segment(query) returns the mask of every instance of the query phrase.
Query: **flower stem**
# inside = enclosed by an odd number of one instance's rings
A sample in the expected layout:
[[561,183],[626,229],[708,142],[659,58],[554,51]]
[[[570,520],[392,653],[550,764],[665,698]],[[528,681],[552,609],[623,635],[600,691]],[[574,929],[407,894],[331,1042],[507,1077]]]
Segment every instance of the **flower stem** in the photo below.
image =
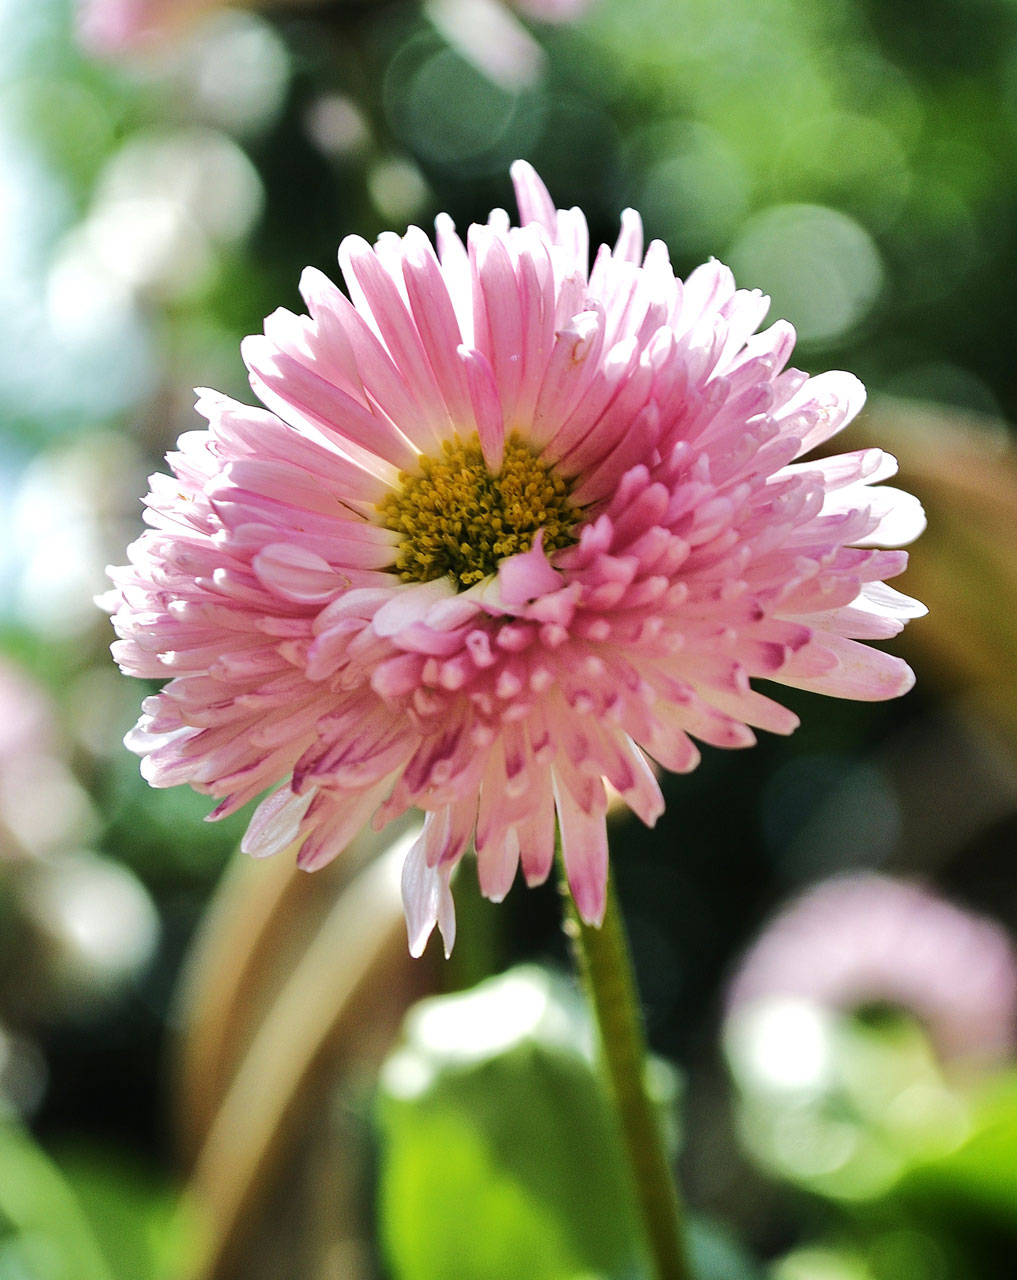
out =
[[567,905],[564,927],[571,942],[576,965],[599,1029],[601,1060],[608,1077],[656,1280],[693,1280],[685,1242],[684,1214],[665,1151],[657,1114],[645,1086],[646,1044],[628,943],[612,882],[608,883],[606,912],[600,929],[583,923],[563,881],[563,890]]

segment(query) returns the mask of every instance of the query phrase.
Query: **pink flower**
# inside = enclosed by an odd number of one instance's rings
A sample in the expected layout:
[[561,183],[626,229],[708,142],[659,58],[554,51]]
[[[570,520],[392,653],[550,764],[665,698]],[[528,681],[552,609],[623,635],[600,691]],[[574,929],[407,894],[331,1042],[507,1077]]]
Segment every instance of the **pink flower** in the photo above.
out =
[[[77,0],[75,23],[78,41],[85,51],[99,58],[115,58],[143,49],[170,43],[192,27],[202,16],[227,7],[227,0]],[[591,0],[503,0],[508,8],[543,23],[564,24],[578,19],[588,6]],[[447,1],[442,7],[450,15],[457,10],[460,22],[483,26],[490,16],[477,7]],[[484,32],[464,32],[464,43],[469,47],[478,39],[483,39]],[[510,29],[508,38],[517,43],[523,37]],[[498,25],[498,34],[504,34],[504,27]],[[240,7],[254,7],[251,3]]]
[[87,53],[100,58],[115,58],[130,52],[159,45],[177,37],[204,13],[224,6],[225,0],[77,0],[75,23],[78,42]]
[[803,996],[821,1005],[850,1010],[876,1002],[896,1004],[919,1016],[945,1056],[1005,1057],[1013,1051],[1017,1029],[1017,959],[1003,926],[954,906],[921,886],[870,873],[833,878],[810,889],[778,916],[749,951],[730,989],[730,1009],[773,996]]
[[857,641],[891,636],[923,609],[882,582],[905,568],[905,553],[877,549],[915,538],[925,519],[912,497],[873,483],[894,473],[895,462],[877,449],[796,463],[858,413],[865,391],[851,374],[785,371],[795,334],[785,321],[755,335],[769,300],[735,288],[730,271],[713,261],[679,282],[659,241],[643,253],[639,216],[626,211],[617,245],[588,261],[587,227],[580,210],[557,211],[531,167],[513,166],[522,227],[499,210],[461,241],[447,216],[437,219],[437,256],[423,232],[344,241],[338,254],[352,301],[313,268],[300,281],[310,317],[277,310],[242,350],[265,411],[204,391],[197,405],[210,429],[183,436],[169,476],[153,476],[146,531],[112,575],[116,658],[130,675],[171,678],[127,740],[153,786],[190,785],[221,800],[212,817],[230,813],[284,778],[253,816],[243,847],[260,857],[299,843],[298,865],[311,870],[333,858],[372,814],[380,825],[414,805],[427,812],[423,833],[406,860],[404,889],[412,952],[420,953],[436,920],[450,948],[455,927],[448,875],[473,842],[483,893],[500,901],[521,866],[528,884],[542,883],[552,869],[557,821],[571,890],[584,920],[602,919],[607,871],[606,782],[650,825],[664,808],[651,761],[683,773],[699,761],[693,738],[722,748],[751,745],[754,727],[789,734],[798,718],[750,685],[754,677],[846,698],[881,700],[904,693],[914,678],[901,660]]

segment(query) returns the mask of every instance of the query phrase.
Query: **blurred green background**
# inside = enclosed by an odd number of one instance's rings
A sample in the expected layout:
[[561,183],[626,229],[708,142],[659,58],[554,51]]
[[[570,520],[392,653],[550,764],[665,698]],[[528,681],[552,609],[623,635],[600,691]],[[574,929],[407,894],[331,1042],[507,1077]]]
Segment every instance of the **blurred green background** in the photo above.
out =
[[[377,888],[373,935],[354,943],[345,910],[378,848],[297,886],[284,868],[234,866],[210,907],[245,820],[203,825],[207,802],[185,791],[149,791],[121,742],[144,692],[109,661],[110,626],[92,600],[138,530],[145,478],[194,418],[192,386],[209,385],[249,400],[237,342],[277,306],[299,307],[295,283],[308,262],[334,276],[337,242],[451,214],[461,228],[511,201],[507,167],[519,155],[535,163],[560,206],[582,205],[595,242],[613,241],[621,208],[635,206],[683,273],[713,254],[798,326],[800,368],[851,368],[870,387],[869,407],[844,447],[876,441],[901,457],[902,483],[926,501],[931,524],[901,585],[931,606],[897,647],[917,667],[918,688],[898,705],[847,705],[791,694],[802,730],[743,754],[707,750],[696,774],[667,781],[668,811],[653,833],[619,821],[611,844],[655,1050],[681,1070],[661,1106],[681,1113],[681,1168],[695,1210],[703,1275],[801,1280],[979,1280],[1006,1274],[1017,1246],[1017,1077],[1014,1073],[1017,787],[1017,374],[1013,285],[1017,273],[1017,3],[996,0],[596,0],[572,21],[550,23],[489,0],[367,0],[193,13],[177,22],[172,0],[147,8],[169,27],[135,47],[86,52],[66,0],[0,0],[0,1138],[0,1280],[147,1280],[148,1276],[465,1277],[427,1232],[466,1230],[474,1277],[642,1275],[617,1231],[583,1252],[561,1225],[576,1206],[568,1169],[513,1155],[484,1095],[538,1126],[541,1071],[585,1132],[604,1123],[581,1062],[524,1018],[514,1041],[479,1049],[472,1063],[440,1057],[372,1102],[376,1068],[416,995],[465,987],[520,962],[565,967],[555,890],[515,893],[496,911],[478,901],[468,865],[457,888],[464,933],[450,967],[406,962],[397,907]],[[904,938],[920,976],[901,994],[902,956],[860,918],[844,928],[839,975],[867,958],[864,978],[725,1022],[728,986],[745,950],[780,906],[832,875],[868,872],[923,882],[1001,931],[950,935],[956,917],[890,903],[888,937]],[[981,991],[991,1027],[944,1048],[936,1019],[967,1008]],[[619,1196],[614,1156],[576,1153],[593,1205]],[[517,1248],[540,1235],[544,1272]]]

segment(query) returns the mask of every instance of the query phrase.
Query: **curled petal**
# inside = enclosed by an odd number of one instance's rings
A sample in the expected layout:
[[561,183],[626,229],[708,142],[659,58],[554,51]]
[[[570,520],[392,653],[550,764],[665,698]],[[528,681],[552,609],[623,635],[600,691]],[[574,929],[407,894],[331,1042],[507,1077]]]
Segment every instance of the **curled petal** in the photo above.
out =
[[442,935],[446,957],[450,956],[455,940],[455,911],[449,883],[451,868],[447,865],[432,868],[428,865],[426,856],[427,834],[426,825],[435,821],[435,815],[429,814],[423,831],[407,853],[402,870],[402,893],[407,922],[409,949],[414,958],[422,955],[430,935],[437,924]]

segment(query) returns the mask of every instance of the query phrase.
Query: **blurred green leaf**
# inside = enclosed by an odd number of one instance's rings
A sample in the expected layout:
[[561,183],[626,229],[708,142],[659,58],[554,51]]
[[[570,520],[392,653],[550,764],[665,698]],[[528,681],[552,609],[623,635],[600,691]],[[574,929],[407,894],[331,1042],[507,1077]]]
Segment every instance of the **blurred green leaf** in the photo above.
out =
[[109,1260],[115,1280],[176,1280],[183,1272],[194,1243],[190,1220],[181,1214],[175,1189],[165,1181],[114,1156],[81,1148],[61,1156],[61,1165],[98,1242]]
[[1012,1228],[1017,1221],[1017,1074],[1011,1072],[997,1079],[973,1106],[970,1136],[954,1149],[913,1169],[902,1189],[922,1196],[930,1193],[954,1206],[964,1204],[1002,1220],[1003,1224]]
[[969,1132],[966,1099],[945,1079],[927,1037],[919,1025],[902,1015],[872,1022],[831,1011],[801,999],[775,998],[748,1006],[729,1022],[726,1037],[728,1059],[740,1093],[740,1130],[747,1149],[765,1170],[836,1202],[874,1202],[890,1194],[910,1169],[932,1165],[959,1147]]
[[492,980],[468,993],[421,1002],[407,1021],[407,1043],[390,1058],[382,1074],[378,1113],[383,1142],[380,1193],[383,1242],[394,1274],[402,1280],[494,1280],[525,1275],[530,1280],[561,1280],[599,1276],[639,1278],[646,1275],[632,1198],[613,1121],[589,1056],[580,1047],[587,1038],[571,991],[542,971],[526,968]]
[[14,1120],[0,1121],[0,1229],[5,1221],[10,1237],[0,1240],[0,1276],[29,1280],[116,1280],[75,1195],[57,1167],[26,1132]]
[[[405,1044],[390,1057],[383,1070],[377,1108],[382,1139],[380,1194],[383,1244],[398,1280],[514,1280],[523,1275],[529,1280],[642,1280],[650,1274],[614,1119],[591,1056],[591,1033],[584,1008],[569,985],[543,970],[523,966],[464,993],[421,1001],[407,1019]],[[690,1248],[697,1280],[753,1280],[761,1274],[730,1236],[716,1224],[699,1219],[690,1224]],[[656,1060],[647,1080],[665,1115],[674,1109],[674,1072]]]
[[771,1272],[772,1280],[872,1280],[872,1276],[863,1259],[853,1253],[821,1247],[806,1247],[794,1251],[775,1263]]
[[693,1274],[697,1280],[760,1280],[762,1273],[755,1262],[745,1252],[726,1229],[720,1225],[693,1215],[689,1223],[689,1243]]
[[120,1161],[92,1151],[78,1150],[54,1161],[17,1122],[9,1118],[0,1123],[0,1280],[169,1280],[182,1274],[193,1243],[188,1220],[179,1213],[172,1188],[166,1183]]
[[961,1254],[930,1233],[904,1220],[889,1225],[858,1224],[848,1237],[827,1244],[798,1247],[772,1265],[772,1280],[944,1280],[948,1277],[971,1280],[984,1274],[974,1260]]

